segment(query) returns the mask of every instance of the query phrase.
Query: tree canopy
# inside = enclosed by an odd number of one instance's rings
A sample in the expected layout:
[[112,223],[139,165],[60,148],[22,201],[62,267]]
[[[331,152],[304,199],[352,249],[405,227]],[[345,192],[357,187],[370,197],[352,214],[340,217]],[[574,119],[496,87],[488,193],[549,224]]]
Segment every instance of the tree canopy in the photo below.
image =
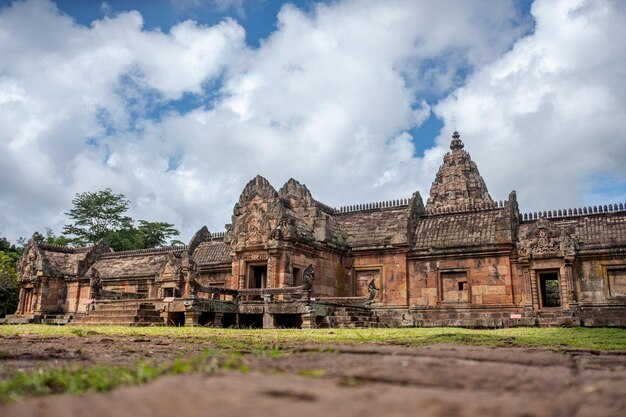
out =
[[[81,246],[95,243],[102,239],[115,251],[157,247],[165,245],[170,237],[179,235],[179,231],[172,224],[164,222],[152,222],[140,219],[135,227],[135,221],[127,214],[130,204],[129,200],[122,194],[116,194],[109,188],[102,191],[78,193],[72,201],[73,207],[67,214],[74,223],[64,226],[63,233],[75,236],[67,240],[74,245]],[[46,237],[58,240],[65,238],[64,236],[56,237],[52,232]]]
[[65,213],[69,218],[73,220],[73,224],[64,226],[63,233],[76,236],[71,242],[77,245],[84,245],[90,243],[94,243],[106,237],[109,233],[125,229],[131,228],[133,221],[126,213],[129,207],[130,202],[121,194],[114,194],[109,187],[102,191],[78,193],[72,201],[73,207],[70,211]]
[[23,249],[11,244],[6,238],[0,236],[0,317],[4,317],[6,314],[13,313],[17,307],[19,292],[19,286],[15,267],[18,260],[22,253]]

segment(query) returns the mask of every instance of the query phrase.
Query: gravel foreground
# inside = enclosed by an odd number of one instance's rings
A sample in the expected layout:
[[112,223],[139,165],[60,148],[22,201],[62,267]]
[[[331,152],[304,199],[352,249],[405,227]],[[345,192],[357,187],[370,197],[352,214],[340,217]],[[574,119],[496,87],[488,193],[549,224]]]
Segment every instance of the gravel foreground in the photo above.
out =
[[534,348],[496,348],[450,345],[434,345],[416,348],[374,345],[321,347],[302,345],[296,352],[275,357],[245,356],[250,371],[246,373],[225,371],[210,375],[195,374],[163,377],[147,385],[119,388],[109,393],[78,396],[60,395],[30,399],[0,407],[0,416],[47,416],[51,417],[90,416],[130,416],[134,417],[175,416],[368,416],[586,416],[626,416],[626,351],[606,352],[570,349],[559,352]]

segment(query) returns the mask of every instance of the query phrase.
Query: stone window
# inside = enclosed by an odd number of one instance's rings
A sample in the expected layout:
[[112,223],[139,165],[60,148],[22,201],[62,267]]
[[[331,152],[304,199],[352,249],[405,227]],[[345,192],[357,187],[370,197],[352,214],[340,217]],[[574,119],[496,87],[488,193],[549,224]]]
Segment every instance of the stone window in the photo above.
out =
[[292,271],[293,281],[293,286],[298,286],[303,285],[302,278],[301,268],[297,267],[293,267],[293,273]]
[[249,282],[249,288],[265,288],[266,286],[267,269],[267,265],[253,265],[250,267]]
[[380,290],[381,286],[380,279],[380,268],[372,269],[362,269],[358,268],[355,273],[356,273],[356,296],[363,297],[367,297],[369,294],[369,285],[374,279],[374,285],[378,290],[376,293],[376,299],[380,299]]
[[541,306],[542,308],[559,307],[561,306],[561,298],[558,272],[554,271],[549,272],[539,272],[538,275]]
[[461,270],[462,271],[456,270],[452,271],[441,271],[440,274],[441,302],[447,302],[465,303],[469,302],[469,289],[467,271]]
[[626,268],[621,268],[619,269],[608,269],[607,272],[609,287],[609,292],[612,297],[626,297]]

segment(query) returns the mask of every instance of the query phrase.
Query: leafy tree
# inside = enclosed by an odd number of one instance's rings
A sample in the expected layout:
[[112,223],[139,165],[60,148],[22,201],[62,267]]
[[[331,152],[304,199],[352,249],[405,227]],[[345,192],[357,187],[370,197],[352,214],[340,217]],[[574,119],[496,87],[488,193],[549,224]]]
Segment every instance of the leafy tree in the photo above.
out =
[[94,243],[106,237],[107,234],[119,230],[132,228],[132,219],[125,214],[129,207],[129,202],[123,194],[114,194],[109,187],[103,191],[78,193],[72,201],[73,207],[69,212],[65,213],[69,218],[73,220],[73,224],[64,226],[62,233],[77,236],[70,241],[76,245],[85,245],[90,243]]
[[39,243],[55,244],[56,245],[66,246],[71,243],[71,239],[63,235],[57,236],[56,235],[51,228],[46,228],[46,233],[45,238],[41,233],[37,232],[33,233],[33,238]]
[[3,251],[0,251],[0,317],[4,317],[8,313],[13,313],[17,307],[19,295],[19,285],[16,271],[15,270],[15,262],[13,257]]
[[162,246],[166,244],[168,239],[174,236],[178,236],[179,232],[173,225],[165,222],[150,222],[143,220],[139,220],[139,226],[137,230],[140,234],[145,248],[156,247]]
[[22,247],[17,247],[9,242],[5,237],[0,237],[0,252],[3,252],[7,256],[11,258],[11,266],[15,267],[23,251],[23,244],[19,245]]
[[[62,232],[76,236],[68,241],[77,246],[95,243],[101,239],[116,251],[157,247],[165,245],[168,239],[179,234],[172,224],[164,222],[151,222],[143,220],[139,220],[137,228],[132,218],[126,215],[130,203],[123,194],[115,194],[108,188],[103,191],[79,193],[73,201],[74,208],[66,213],[74,222],[72,225],[66,225]],[[68,239],[64,236],[56,237],[51,230],[44,241],[57,244],[59,240]]]

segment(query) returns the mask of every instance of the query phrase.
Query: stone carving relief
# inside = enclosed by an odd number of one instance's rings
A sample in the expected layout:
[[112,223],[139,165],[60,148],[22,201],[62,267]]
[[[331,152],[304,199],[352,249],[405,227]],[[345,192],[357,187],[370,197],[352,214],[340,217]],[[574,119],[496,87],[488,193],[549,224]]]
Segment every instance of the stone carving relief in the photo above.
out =
[[557,227],[551,222],[544,218],[540,218],[520,240],[517,245],[518,253],[521,258],[548,257],[561,257],[575,255],[577,250],[577,244],[567,233]]

